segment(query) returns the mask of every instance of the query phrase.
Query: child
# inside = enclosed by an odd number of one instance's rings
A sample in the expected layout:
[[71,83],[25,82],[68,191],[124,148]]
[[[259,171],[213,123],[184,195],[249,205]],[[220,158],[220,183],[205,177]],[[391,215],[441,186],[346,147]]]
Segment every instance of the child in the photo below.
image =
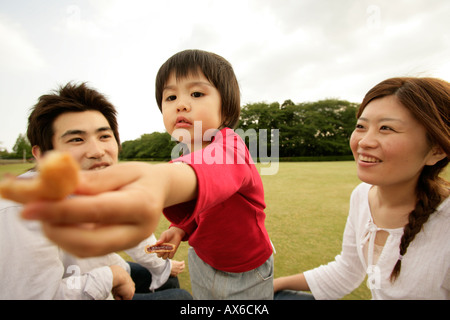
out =
[[[271,299],[273,295],[273,261],[271,244],[265,227],[264,196],[262,181],[241,138],[231,130],[238,122],[240,111],[239,87],[232,67],[226,60],[215,54],[198,50],[187,50],[174,55],[161,67],[156,80],[156,96],[158,105],[162,112],[166,130],[174,137],[182,141],[189,153],[167,164],[152,165],[143,163],[125,163],[87,174],[82,172],[82,181],[78,190],[79,194],[99,194],[91,197],[80,196],[52,203],[36,203],[26,206],[23,215],[26,219],[42,219],[47,236],[69,251],[82,256],[97,255],[134,246],[154,231],[161,210],[174,225],[161,235],[160,242],[170,242],[178,246],[181,240],[188,240],[192,248],[189,253],[189,267],[191,274],[193,296],[198,299]],[[96,226],[80,226],[77,222],[97,222]],[[64,219],[64,226],[57,224]]]
[[[187,50],[174,55],[160,68],[156,80],[156,96],[158,105],[163,114],[166,131],[173,136],[181,135],[183,142],[188,146],[190,153],[173,161],[187,163],[194,169],[198,183],[198,191],[196,199],[188,203],[179,204],[165,209],[164,214],[173,223],[172,227],[161,235],[160,242],[170,242],[178,245],[181,239],[190,241],[189,260],[193,297],[200,299],[271,299],[273,294],[268,291],[272,283],[273,263],[271,258],[272,250],[268,235],[264,225],[264,193],[261,179],[242,140],[229,128],[234,128],[239,120],[240,100],[239,88],[231,65],[223,58],[215,54],[197,50]],[[212,129],[219,130],[210,141],[207,131]],[[195,125],[197,121],[201,122],[201,127]]]
[[283,297],[303,299],[304,295],[286,290],[310,290],[316,299],[337,299],[356,289],[367,275],[373,299],[450,299],[450,214],[449,183],[438,176],[449,162],[450,148],[449,106],[450,102],[450,83],[432,78],[393,78],[381,82],[367,93],[359,109],[357,125],[351,137],[350,144],[357,166],[357,175],[364,182],[356,187],[351,196],[349,215],[344,233],[342,251],[333,262],[301,274],[274,279],[274,287]]

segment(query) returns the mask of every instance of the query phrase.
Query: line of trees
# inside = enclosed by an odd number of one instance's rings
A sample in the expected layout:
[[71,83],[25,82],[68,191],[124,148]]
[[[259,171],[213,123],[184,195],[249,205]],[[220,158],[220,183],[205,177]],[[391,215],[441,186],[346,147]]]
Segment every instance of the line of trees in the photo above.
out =
[[358,105],[347,101],[334,99],[328,99],[312,102],[295,104],[291,100],[287,100],[281,105],[276,102],[271,104],[263,103],[254,103],[245,105],[242,109],[239,127],[245,130],[254,128],[257,132],[261,129],[279,129],[279,157],[314,157],[350,155],[349,138],[356,125],[356,112]]
[[171,136],[166,132],[163,133],[159,132],[154,132],[150,134],[143,134],[140,138],[130,141],[126,141],[122,143],[122,150],[120,154],[120,159],[152,159],[163,160],[170,159],[172,149],[176,146],[176,142],[171,140]]
[[19,134],[18,138],[17,138],[14,146],[13,147],[12,152],[9,152],[5,149],[0,148],[0,159],[28,159],[32,158],[31,146],[26,136],[22,134]]
[[[356,121],[355,115],[358,105],[344,100],[327,99],[319,101],[295,104],[290,99],[281,104],[277,102],[271,103],[260,102],[247,104],[242,107],[240,120],[238,128],[244,131],[252,129],[256,132],[258,142],[260,130],[267,130],[268,135],[272,129],[279,129],[279,158],[306,157],[318,157],[352,155],[349,146],[349,138],[355,127]],[[127,141],[122,144],[121,159],[170,159],[170,155],[175,143],[167,133],[154,132],[150,134],[145,134],[133,141]],[[266,150],[271,150],[270,140]],[[245,139],[248,146],[250,139]]]
[[[240,120],[238,128],[244,131],[251,130],[258,135],[264,128],[268,134],[273,129],[279,129],[279,158],[312,157],[341,156],[352,155],[349,146],[349,139],[356,123],[355,113],[358,105],[344,100],[327,99],[314,102],[310,102],[294,104],[291,100],[287,100],[281,104],[277,102],[271,103],[262,102],[246,104],[242,107]],[[158,159],[163,160],[170,159],[172,149],[176,144],[168,133],[154,132],[149,134],[145,134],[134,140],[122,142],[121,159]],[[24,135],[19,135],[12,153],[8,153],[6,150],[0,151],[0,158],[23,158],[24,154],[28,158],[32,157],[30,146]],[[269,137],[267,150],[271,150]],[[250,140],[246,139],[247,146]]]

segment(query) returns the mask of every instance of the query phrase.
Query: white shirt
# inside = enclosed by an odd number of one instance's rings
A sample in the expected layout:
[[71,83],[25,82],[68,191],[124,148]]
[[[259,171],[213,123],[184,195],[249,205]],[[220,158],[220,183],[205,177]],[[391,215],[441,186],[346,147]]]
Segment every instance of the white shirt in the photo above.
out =
[[[416,237],[409,245],[406,253],[402,259],[402,264],[400,274],[396,281],[391,283],[389,279],[394,266],[399,258],[399,245],[403,232],[403,228],[395,229],[379,229],[373,222],[369,206],[368,195],[371,185],[363,183],[355,188],[351,197],[349,214],[345,228],[341,253],[329,264],[304,272],[306,280],[313,294],[316,299],[338,299],[349,293],[358,287],[368,274],[368,285],[371,291],[373,299],[450,299],[450,198],[446,199],[430,217]],[[377,230],[385,230],[389,235],[379,257],[374,258],[374,239]],[[366,247],[367,255],[363,254]]]
[[[24,221],[19,217],[23,206],[14,202],[0,199],[0,299],[111,299],[112,280],[112,272],[109,266],[118,265],[130,272],[129,265],[118,255],[114,253],[102,257],[81,259],[73,256],[65,252],[46,238],[41,230],[41,222],[33,221]],[[153,235],[135,247],[126,251],[134,260],[149,270],[152,275],[151,292],[165,283],[170,275],[171,267],[171,261],[158,258],[155,254],[146,254],[144,249],[146,245],[155,243],[157,238]]]

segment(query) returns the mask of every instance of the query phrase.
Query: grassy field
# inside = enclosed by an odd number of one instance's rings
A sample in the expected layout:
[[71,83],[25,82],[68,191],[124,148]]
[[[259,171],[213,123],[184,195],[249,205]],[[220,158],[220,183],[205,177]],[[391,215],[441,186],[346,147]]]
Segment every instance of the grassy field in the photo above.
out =
[[[356,176],[354,162],[318,162],[280,163],[279,172],[275,175],[262,177],[265,190],[266,210],[267,217],[266,226],[276,250],[275,259],[275,277],[302,272],[333,260],[336,255],[340,253],[342,236],[347,216],[350,193],[359,182]],[[360,287],[343,299],[370,299],[371,295],[364,282]],[[187,255],[188,243],[182,243],[174,259],[187,261]],[[189,271],[187,270],[179,276],[182,287],[190,291]],[[162,216],[158,229],[155,233],[157,237],[168,227],[169,222]]]
[[[300,163],[280,163],[280,168],[278,174],[273,176],[262,176],[266,197],[267,229],[276,249],[275,260],[275,277],[293,274],[308,270],[333,260],[340,251],[343,232],[348,212],[349,197],[352,190],[359,182],[356,176],[354,162],[304,162]],[[351,299],[370,299],[370,294],[365,284],[346,298]]]
[[[265,190],[266,210],[267,217],[266,226],[276,250],[275,259],[275,277],[299,273],[329,262],[340,252],[343,232],[349,208],[349,198],[352,190],[359,182],[356,173],[354,161],[345,162],[320,162],[280,163],[279,172],[275,175],[262,177]],[[29,164],[16,164],[14,165],[0,165],[0,180],[5,172],[19,174],[33,166]],[[371,295],[364,281],[358,289],[348,295],[343,299],[370,299]],[[187,261],[187,255],[188,243],[182,243],[174,259]],[[181,287],[190,291],[190,281],[188,269],[179,276]],[[158,239],[160,233],[168,227],[169,223],[162,215],[159,227],[155,233]],[[450,178],[447,170],[445,177]],[[126,254],[120,253],[126,258]]]
[[34,167],[34,163],[25,163],[5,164],[1,164],[0,162],[0,179],[1,181],[5,174],[12,174],[16,175],[21,174]]
[[[276,175],[262,177],[265,190],[266,212],[267,216],[266,226],[276,250],[275,259],[275,277],[294,274],[308,270],[329,262],[341,251],[342,238],[349,208],[349,199],[352,191],[360,182],[356,175],[356,167],[352,160],[342,162],[300,162],[294,163],[282,162]],[[365,280],[359,287],[342,299],[349,300],[366,300],[372,298]],[[182,243],[174,259],[187,261],[188,243]],[[190,280],[188,269],[179,276],[181,287],[190,291]],[[159,227],[155,233],[157,237],[168,227],[169,223],[162,215]],[[445,175],[448,180],[450,176],[448,170]]]

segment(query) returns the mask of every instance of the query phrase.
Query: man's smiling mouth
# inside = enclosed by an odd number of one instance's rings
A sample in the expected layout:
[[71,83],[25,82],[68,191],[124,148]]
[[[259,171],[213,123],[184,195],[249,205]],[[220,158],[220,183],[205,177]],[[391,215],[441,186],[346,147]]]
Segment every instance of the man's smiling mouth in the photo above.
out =
[[105,163],[98,163],[100,164],[96,164],[92,166],[91,166],[89,170],[100,170],[105,168],[109,166],[109,164]]

